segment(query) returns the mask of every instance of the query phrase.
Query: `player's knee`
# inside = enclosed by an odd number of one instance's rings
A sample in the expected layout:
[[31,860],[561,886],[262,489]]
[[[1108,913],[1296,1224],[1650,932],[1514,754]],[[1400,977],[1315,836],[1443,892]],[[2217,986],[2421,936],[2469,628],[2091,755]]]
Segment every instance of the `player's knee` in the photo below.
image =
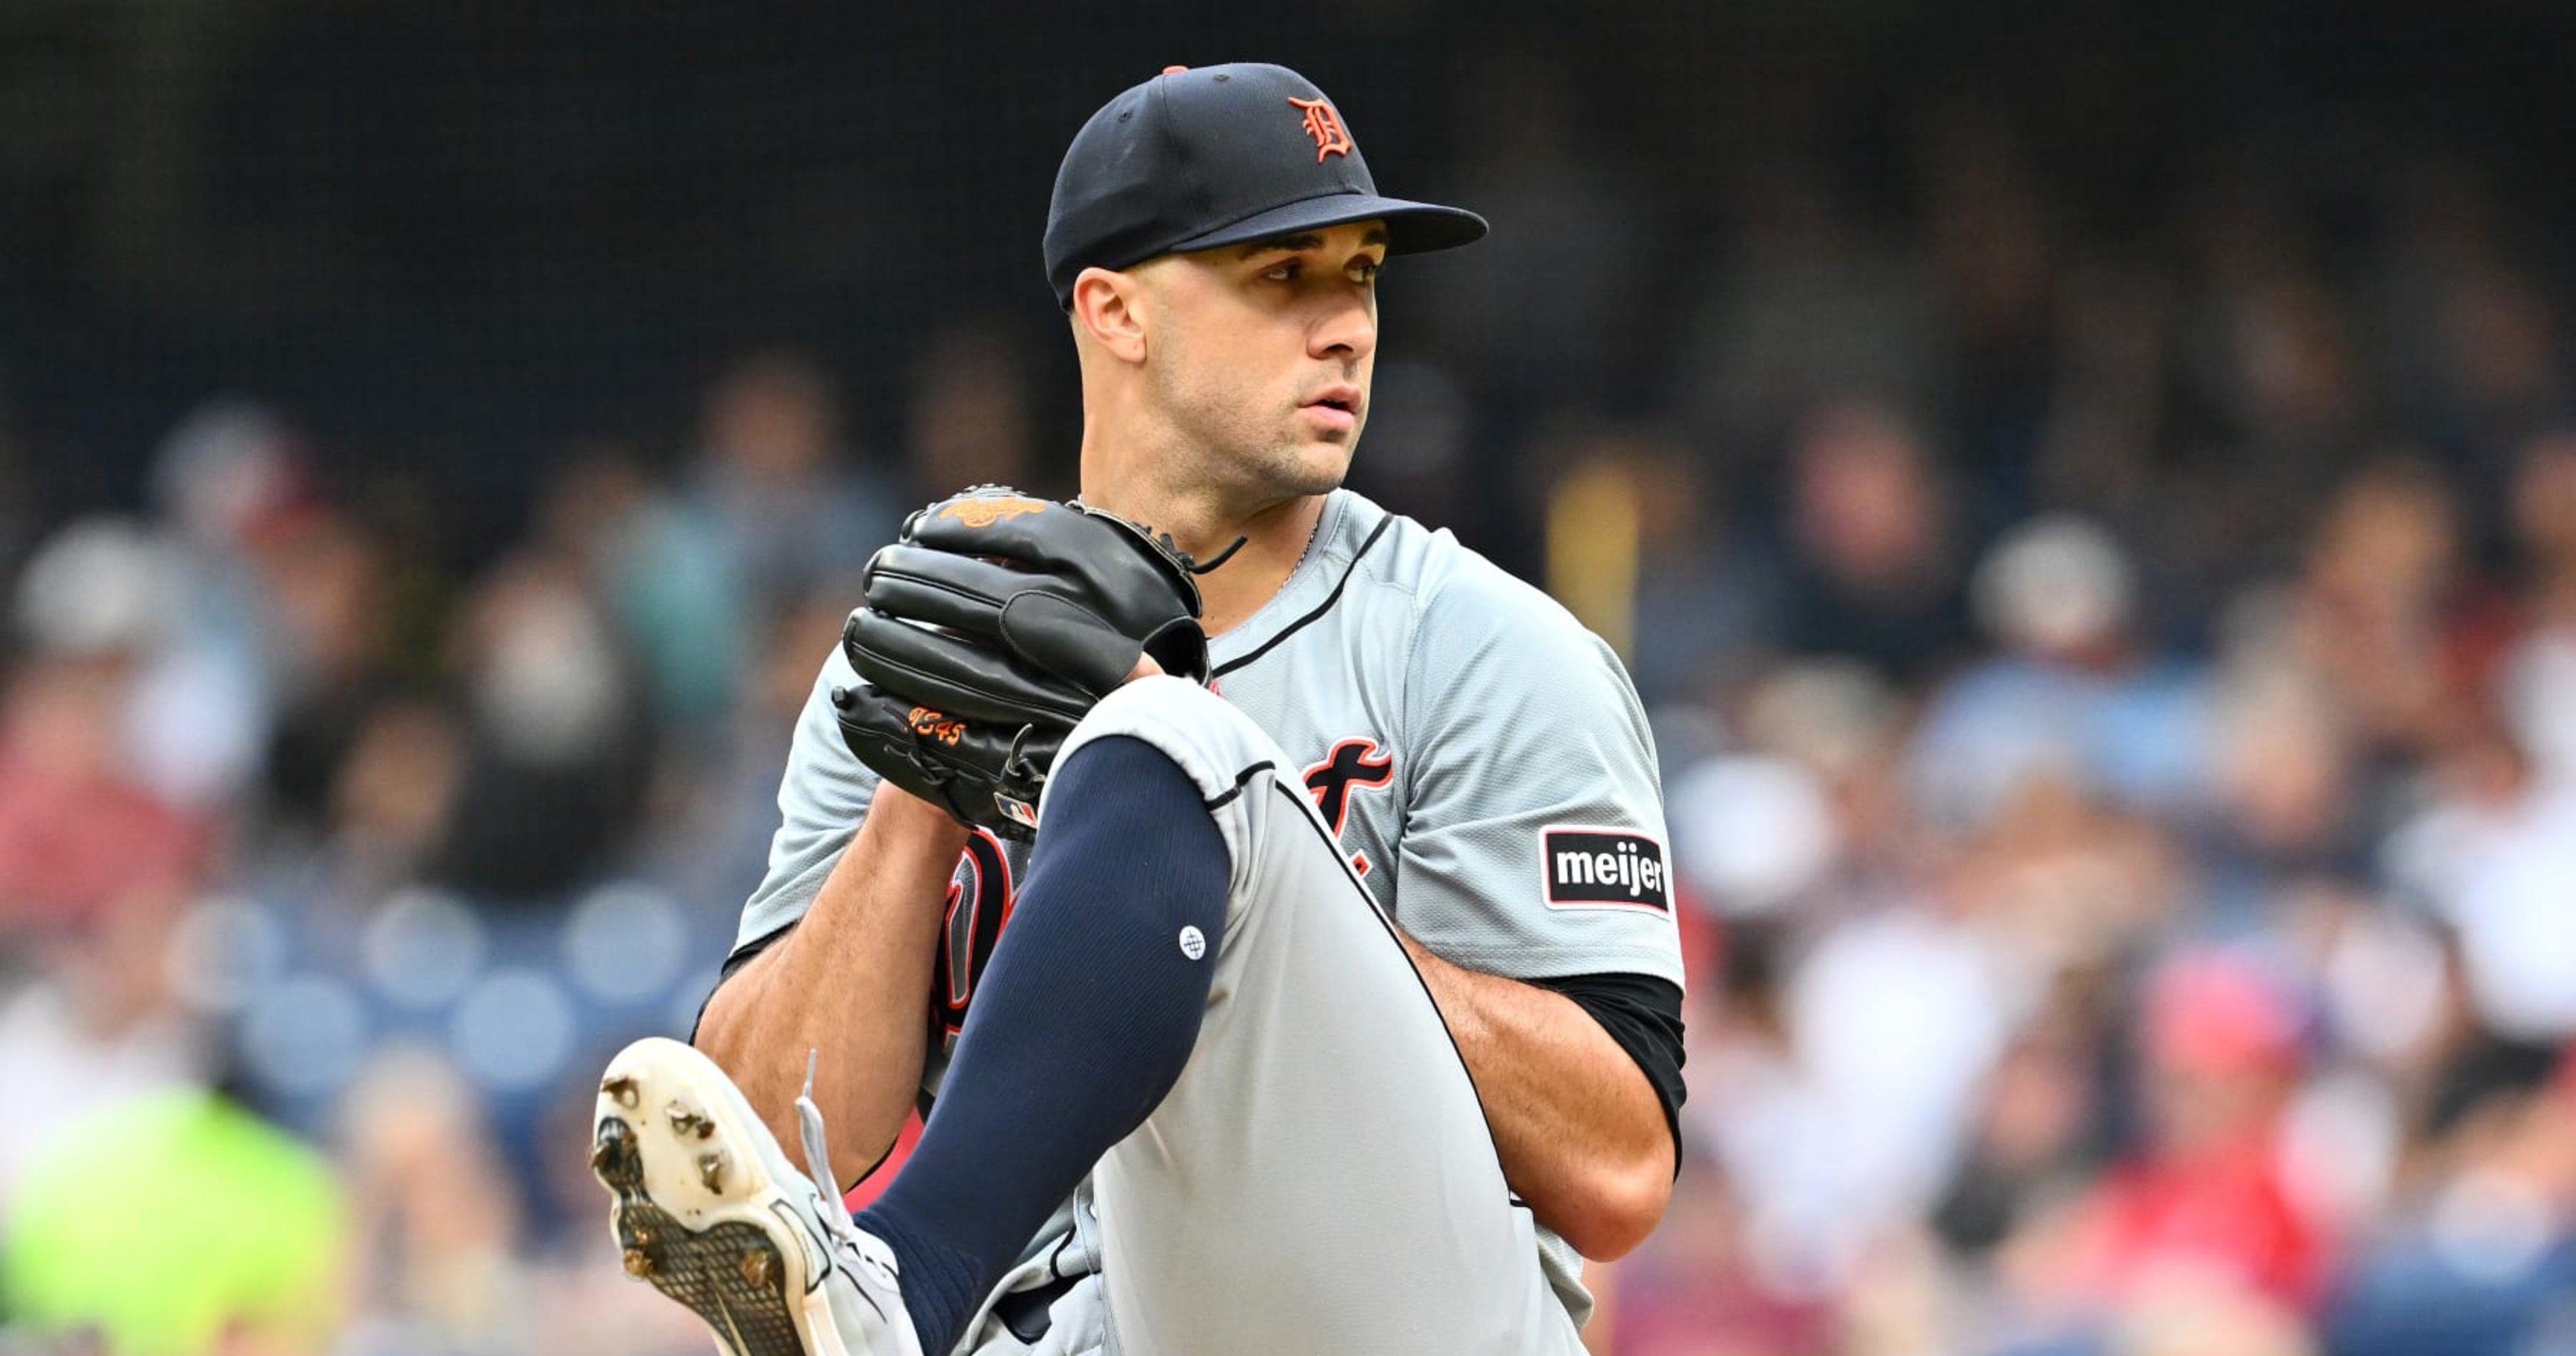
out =
[[[1275,740],[1242,711],[1202,685],[1178,677],[1156,676],[1129,683],[1099,703],[1082,724],[1101,734],[1117,733],[1137,737],[1159,748],[1183,766],[1231,772],[1266,761],[1285,766]],[[1078,726],[1074,738],[1080,739],[1087,731]]]

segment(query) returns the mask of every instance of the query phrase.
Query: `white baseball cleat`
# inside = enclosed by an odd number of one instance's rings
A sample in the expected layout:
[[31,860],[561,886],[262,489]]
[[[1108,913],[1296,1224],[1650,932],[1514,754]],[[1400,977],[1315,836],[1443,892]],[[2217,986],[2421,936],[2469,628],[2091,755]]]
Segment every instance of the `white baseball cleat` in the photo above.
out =
[[626,1270],[697,1313],[731,1356],[923,1356],[901,1296],[895,1258],[884,1242],[855,1226],[841,1200],[815,1184],[831,1181],[819,1114],[808,1097],[799,1098],[800,1128],[810,1175],[793,1164],[729,1078],[706,1056],[682,1042],[657,1037],[636,1041],[612,1059],[600,1084],[591,1161],[594,1172],[614,1196],[611,1219]]

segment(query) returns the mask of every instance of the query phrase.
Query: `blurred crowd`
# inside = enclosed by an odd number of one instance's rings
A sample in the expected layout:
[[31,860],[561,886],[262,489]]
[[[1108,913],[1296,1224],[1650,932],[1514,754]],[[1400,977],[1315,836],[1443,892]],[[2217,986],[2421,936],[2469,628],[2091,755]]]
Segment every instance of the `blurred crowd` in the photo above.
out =
[[[2576,362],[2544,234],[2460,164],[2404,161],[2328,215],[2289,185],[2219,170],[2151,230],[2104,231],[2069,212],[2011,123],[1952,112],[1921,120],[1902,207],[1850,202],[1828,160],[1753,160],[1717,210],[1685,210],[1586,150],[1545,72],[1500,63],[1477,150],[1434,187],[1495,220],[1492,241],[1387,289],[1387,345],[1355,485],[1545,581],[1610,521],[1635,537],[1635,566],[1588,617],[1623,643],[1658,732],[1691,966],[1686,1152],[1667,1223],[1609,1278],[1605,1348],[1632,1356],[2535,1356],[2576,1351]],[[913,504],[977,480],[1072,492],[1056,333],[1032,278],[1027,317],[946,320],[911,350],[903,409],[861,438],[841,370],[794,348],[724,355],[677,428],[562,443],[517,523],[458,522],[481,502],[389,477],[250,394],[212,397],[165,431],[121,510],[52,521],[25,509],[52,468],[0,426],[0,556],[8,623],[0,717],[0,1220],[0,1350],[89,1324],[117,1356],[688,1352],[706,1343],[685,1312],[622,1278],[583,1159],[593,1070],[628,1038],[688,1030],[764,860],[790,722],[852,599],[852,575]]]
[[2562,312],[2530,241],[2465,175],[2391,175],[2360,233],[2328,251],[2295,196],[2238,185],[2186,210],[2161,250],[2106,250],[2066,227],[2000,130],[1964,122],[1928,138],[1922,218],[1903,234],[1858,232],[1816,182],[1785,181],[1720,249],[1665,409],[1535,446],[1543,484],[1614,468],[1642,504],[1633,669],[1657,717],[1677,863],[1698,905],[1683,1183],[1656,1243],[1619,1274],[1618,1350],[1660,1356],[1995,1353],[2017,1356],[2393,1356],[2576,1351],[2576,556],[2576,448]]
[[[43,532],[15,575],[14,640],[0,725],[0,951],[8,963],[0,1051],[26,1112],[0,1131],[0,1209],[8,1210],[7,1304],[23,1322],[102,1318],[116,1356],[206,1351],[227,1316],[251,1350],[411,1353],[684,1351],[705,1343],[686,1312],[624,1282],[586,1163],[592,1084],[609,1051],[642,1033],[686,1034],[732,938],[734,911],[762,869],[791,724],[847,608],[853,575],[914,493],[902,468],[849,457],[830,378],[802,356],[768,351],[732,364],[709,389],[686,465],[666,478],[615,444],[569,446],[517,544],[463,578],[442,575],[413,532],[419,505],[341,502],[323,484],[325,457],[277,412],[231,398],[195,410],[161,444],[142,513],[81,519]],[[1003,378],[966,344],[924,396],[923,419],[997,450],[1024,447]],[[268,1273],[236,1276],[193,1255],[159,1276],[102,1251],[100,1212],[154,1235],[267,1259]],[[204,1156],[226,1153],[254,1180],[307,1180],[312,1210],[200,1193]],[[197,1291],[228,1288],[245,1311],[224,1315]]]

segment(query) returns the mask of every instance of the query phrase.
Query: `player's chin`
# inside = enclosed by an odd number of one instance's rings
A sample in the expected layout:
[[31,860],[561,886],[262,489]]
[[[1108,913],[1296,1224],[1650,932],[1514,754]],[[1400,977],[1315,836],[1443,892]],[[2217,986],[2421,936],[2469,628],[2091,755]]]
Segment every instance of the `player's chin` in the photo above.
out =
[[1355,438],[1332,438],[1310,437],[1285,447],[1277,469],[1278,489],[1286,494],[1300,496],[1324,494],[1339,486],[1347,475],[1352,461]]

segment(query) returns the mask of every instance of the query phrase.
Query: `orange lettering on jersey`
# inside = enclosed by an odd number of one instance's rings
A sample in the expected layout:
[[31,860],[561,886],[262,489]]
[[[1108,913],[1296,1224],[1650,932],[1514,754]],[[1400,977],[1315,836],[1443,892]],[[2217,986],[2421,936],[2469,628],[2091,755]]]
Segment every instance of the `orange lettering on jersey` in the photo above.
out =
[[1317,148],[1316,160],[1320,165],[1327,154],[1349,155],[1355,148],[1335,110],[1324,99],[1306,100],[1291,97],[1288,102],[1302,111],[1302,127],[1315,141]]
[[1045,501],[1015,495],[966,498],[953,500],[941,508],[939,516],[956,520],[971,528],[983,528],[1004,520],[1042,511],[1047,507]]

